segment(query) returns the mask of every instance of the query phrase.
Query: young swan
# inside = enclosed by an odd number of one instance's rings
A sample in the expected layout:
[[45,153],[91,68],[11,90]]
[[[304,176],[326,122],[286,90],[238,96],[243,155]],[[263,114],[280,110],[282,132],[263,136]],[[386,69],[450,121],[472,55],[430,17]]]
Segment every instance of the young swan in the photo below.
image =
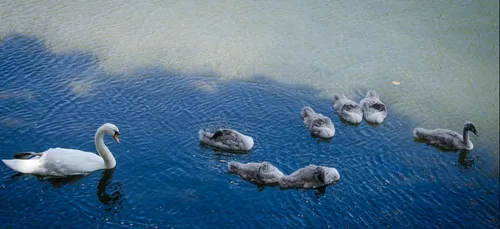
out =
[[379,98],[379,94],[375,91],[373,90],[369,90],[366,95],[365,98],[360,101],[360,106],[362,107],[363,113],[365,120],[371,123],[382,123],[386,117],[387,115],[387,109],[384,103],[381,102]]
[[199,137],[201,142],[207,145],[224,150],[238,150],[247,151],[253,148],[254,144],[253,138],[240,133],[234,130],[230,129],[220,129],[212,133],[202,130],[199,131]]
[[244,164],[237,162],[232,161],[228,163],[228,172],[239,175],[242,178],[251,182],[258,184],[275,185],[279,184],[279,181],[284,175],[278,168],[266,161],[258,163],[254,163],[252,162]]
[[317,136],[318,137],[328,139],[326,138],[331,138],[333,137],[335,133],[335,129],[331,119],[321,114],[317,113],[310,107],[304,107],[301,112],[301,116],[305,125],[306,125],[313,136]]
[[328,185],[340,179],[340,175],[336,169],[323,166],[309,165],[309,166],[302,168],[287,176],[285,176],[280,180],[280,184],[281,188],[303,188],[307,189],[312,188],[316,188]]
[[337,112],[342,119],[350,123],[354,124],[359,123],[361,122],[363,117],[363,113],[360,105],[357,103],[351,100],[346,98],[346,96],[338,94],[333,95],[334,108],[335,112]]
[[430,144],[435,145],[446,150],[473,150],[473,145],[469,138],[469,130],[477,136],[478,136],[477,131],[475,125],[471,122],[465,122],[463,129],[463,136],[451,130],[443,129],[436,129],[430,130],[418,127],[413,130],[414,137]]

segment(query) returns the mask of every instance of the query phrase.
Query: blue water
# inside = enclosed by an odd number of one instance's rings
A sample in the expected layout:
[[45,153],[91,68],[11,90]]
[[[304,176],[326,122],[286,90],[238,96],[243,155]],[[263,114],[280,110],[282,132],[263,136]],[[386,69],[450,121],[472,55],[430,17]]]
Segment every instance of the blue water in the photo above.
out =
[[[55,180],[17,174],[0,163],[0,228],[99,228],[106,227],[153,228],[383,228],[497,228],[499,221],[499,177],[489,149],[477,144],[471,153],[446,152],[413,140],[411,131],[418,121],[390,112],[392,104],[388,104],[389,116],[383,124],[374,127],[364,122],[357,126],[344,123],[334,114],[331,102],[317,97],[318,92],[306,87],[280,85],[263,76],[246,81],[225,81],[206,76],[182,76],[169,74],[169,70],[153,66],[138,70],[135,78],[107,74],[98,67],[98,60],[91,54],[78,52],[56,55],[45,49],[43,41],[30,37],[16,35],[5,38],[0,44],[0,158],[10,158],[14,152],[43,151],[51,147],[75,148],[95,152],[93,137],[97,127],[106,122],[115,123],[120,129],[121,144],[114,143],[111,138],[105,140],[118,161],[115,170],[95,172],[86,176]],[[227,172],[226,160],[243,162],[267,160],[288,174],[309,164],[324,165],[337,168],[342,178],[340,182],[323,190],[281,190],[277,186],[262,189]],[[197,132],[200,128],[231,127],[255,138],[255,148],[246,154],[219,153],[199,145]],[[330,141],[322,141],[311,137],[300,117],[300,109],[307,105],[330,117],[336,126],[336,136]],[[356,99],[360,100],[365,91],[360,90]]]

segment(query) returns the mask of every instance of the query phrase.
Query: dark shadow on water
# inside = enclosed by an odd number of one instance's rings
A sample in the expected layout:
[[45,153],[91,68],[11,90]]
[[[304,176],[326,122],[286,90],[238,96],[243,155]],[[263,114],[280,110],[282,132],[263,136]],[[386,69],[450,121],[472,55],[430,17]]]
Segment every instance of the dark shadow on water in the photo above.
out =
[[464,169],[469,169],[473,168],[474,162],[474,158],[468,155],[473,151],[471,150],[455,150],[442,148],[435,145],[429,143],[421,139],[415,138],[414,137],[414,142],[420,144],[425,144],[429,147],[436,149],[443,153],[455,153],[459,152],[458,157],[458,162],[457,166]]
[[[339,119],[341,122],[341,123],[355,127],[356,127],[360,126],[362,122],[358,123],[352,123],[345,120],[339,117]],[[338,116],[338,113],[334,112],[334,114]]]
[[367,123],[369,125],[375,128],[381,127],[383,125],[386,120],[385,118],[384,122],[380,123],[372,123],[367,121],[363,119],[363,121]]
[[66,185],[75,184],[87,176],[88,175],[79,175],[60,177],[51,177],[35,175],[29,174],[17,173],[9,177],[13,180],[20,180],[24,178],[31,177],[31,176],[36,177],[39,182],[43,183],[47,183],[51,184],[53,188],[61,188],[65,186]]
[[314,142],[321,143],[329,143],[336,137],[334,136],[330,138],[322,138],[312,135],[310,136],[316,141]]
[[[97,198],[102,204],[106,206],[105,211],[112,212],[116,213],[123,209],[123,196],[121,192],[122,186],[120,183],[114,182],[116,183],[111,182],[113,175],[115,169],[107,169],[109,170],[104,170],[97,186]],[[30,174],[17,173],[9,177],[13,180],[21,180],[21,179],[33,176],[36,177],[39,182],[44,183],[50,183],[53,188],[61,188],[67,185],[75,184],[83,179],[89,175],[77,175],[61,177],[51,177],[34,175]],[[110,189],[109,193],[108,194],[107,189]]]
[[327,186],[321,186],[317,188],[316,189],[315,196],[323,196],[326,192]]
[[216,154],[223,155],[244,155],[249,154],[253,151],[251,150],[246,151],[242,150],[230,150],[222,149],[214,147],[211,146],[200,142],[200,147],[202,147],[210,149]]
[[325,194],[328,187],[328,186],[335,185],[333,184],[329,184],[331,185],[326,185],[320,186],[316,188],[305,189],[305,188],[280,188],[281,191],[292,190],[314,190],[314,194],[316,197],[323,196]]
[[[259,192],[263,191],[266,187],[274,188],[278,188],[279,186],[279,184],[265,185],[267,184],[258,184],[251,182],[250,183],[254,184],[257,188],[258,193]],[[248,182],[250,181],[246,181]]]
[[281,188],[279,184],[267,185],[263,184],[259,184],[248,181],[247,182],[254,184],[256,187],[258,192],[264,191],[263,190],[267,187],[274,188],[278,188],[283,191],[286,190],[315,190],[314,195],[318,197],[321,196],[323,196],[326,192],[327,187],[331,185],[328,185],[322,186],[315,188],[310,189],[296,188]]
[[262,184],[253,182],[246,180],[245,181],[253,184],[257,187],[257,191],[259,192],[263,191],[266,187],[277,188],[278,188],[283,191],[286,190],[315,190],[315,195],[318,196],[324,195],[328,186],[333,186],[337,184],[340,180],[328,185],[318,186],[320,187],[307,189],[303,188],[281,188],[279,184]]
[[470,169],[473,167],[474,163],[474,158],[468,155],[473,151],[464,150],[459,153],[458,161],[458,165],[462,168],[466,169]]

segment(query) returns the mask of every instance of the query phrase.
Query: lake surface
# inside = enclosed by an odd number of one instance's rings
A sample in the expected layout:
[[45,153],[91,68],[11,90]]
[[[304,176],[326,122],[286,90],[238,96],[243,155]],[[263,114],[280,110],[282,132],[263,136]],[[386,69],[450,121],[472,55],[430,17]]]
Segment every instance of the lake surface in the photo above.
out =
[[[498,157],[492,144],[478,143],[480,138],[472,137],[475,147],[471,153],[446,152],[413,140],[412,129],[420,122],[412,117],[393,111],[393,103],[381,92],[381,98],[388,106],[389,116],[382,125],[372,126],[364,122],[357,126],[344,123],[334,114],[331,101],[320,96],[317,88],[282,84],[264,76],[242,80],[230,80],[204,75],[179,75],[160,67],[138,69],[132,77],[103,71],[94,55],[77,51],[65,54],[54,54],[40,38],[12,34],[4,38],[0,45],[0,158],[10,158],[14,152],[42,151],[55,146],[95,151],[93,140],[96,129],[105,122],[112,122],[120,128],[120,145],[109,138],[105,140],[116,158],[118,167],[111,171],[97,171],[85,177],[73,177],[63,180],[52,180],[17,174],[4,165],[0,165],[0,228],[91,228],[114,227],[143,228],[344,228],[496,228],[499,223],[499,192]],[[276,187],[260,188],[227,172],[226,161],[269,161],[288,174],[311,163],[338,168],[342,178],[338,183],[323,190],[282,190]],[[200,128],[231,127],[255,138],[255,148],[246,154],[234,154],[219,152],[200,146],[197,133]],[[336,128],[336,136],[330,141],[322,141],[311,137],[299,116],[302,106],[310,106],[331,118]],[[366,91],[358,89],[353,98],[359,102]]]
[[[45,150],[55,146],[94,151],[93,135],[101,123],[112,122],[121,129],[121,144],[105,139],[118,162],[116,169],[64,180],[51,180],[16,174],[0,163],[0,228],[92,228],[108,226],[138,228],[293,228],[306,227],[329,228],[496,228],[499,224],[499,19],[499,2],[464,0],[409,1],[375,0],[369,2],[354,0],[322,1],[210,1],[188,0],[184,1],[60,0],[36,1],[0,1],[0,158],[10,158],[14,152]],[[275,187],[260,188],[226,172],[226,161],[269,161],[288,174],[311,163],[338,168],[343,180],[325,190],[282,190]],[[356,127],[343,123],[332,109],[332,93],[340,92],[359,102],[369,88],[377,90],[388,107],[389,116],[383,124],[374,127],[364,122]],[[475,148],[471,153],[445,152],[413,140],[412,129],[416,126],[451,129],[460,132],[465,120],[476,124],[480,137],[472,136]],[[256,146],[249,154],[232,154],[217,152],[199,145],[198,129],[231,127],[255,138]],[[310,106],[331,118],[336,127],[336,136],[330,141],[321,141],[311,137],[300,119],[300,108]]]
[[[369,2],[357,0],[315,1],[290,0],[285,4],[278,1],[202,1],[198,0],[172,1],[147,0],[139,2],[116,0],[83,0],[67,1],[55,0],[41,1],[19,0],[15,1],[0,1],[0,38],[17,33],[44,39],[49,50],[61,54],[84,51],[94,56],[103,71],[127,77],[136,77],[138,69],[146,67],[160,67],[175,75],[209,75],[226,79],[250,79],[256,76],[265,76],[280,83],[313,87],[322,98],[331,99],[333,93],[342,92],[351,97],[358,96],[360,90],[374,89],[385,95],[384,99],[391,104],[391,110],[412,118],[420,125],[430,128],[438,127],[459,130],[465,121],[474,121],[483,136],[478,140],[482,145],[491,144],[498,162],[499,116],[499,1],[449,0],[424,1],[414,0],[395,2],[391,0],[373,0]],[[396,87],[391,81],[401,82]]]

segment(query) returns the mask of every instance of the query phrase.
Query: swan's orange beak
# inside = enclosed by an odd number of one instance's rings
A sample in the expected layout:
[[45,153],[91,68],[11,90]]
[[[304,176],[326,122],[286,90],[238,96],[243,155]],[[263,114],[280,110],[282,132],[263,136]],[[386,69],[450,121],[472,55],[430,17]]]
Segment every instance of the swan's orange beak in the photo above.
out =
[[113,138],[117,141],[115,142],[120,143],[118,135],[118,133],[115,133],[113,136]]

